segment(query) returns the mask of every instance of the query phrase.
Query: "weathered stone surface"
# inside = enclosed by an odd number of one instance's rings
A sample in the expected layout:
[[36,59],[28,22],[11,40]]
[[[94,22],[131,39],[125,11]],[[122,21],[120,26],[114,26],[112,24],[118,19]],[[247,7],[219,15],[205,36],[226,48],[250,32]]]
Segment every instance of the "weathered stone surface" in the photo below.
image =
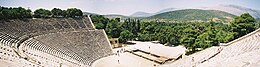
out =
[[96,30],[93,25],[91,19],[88,17],[81,18],[44,18],[46,19],[41,18],[33,19],[19,20],[1,21],[0,24],[0,67],[4,67],[9,66],[14,67],[29,66],[36,66],[57,67],[63,66],[76,67],[89,67],[94,61],[103,57],[108,56],[112,54],[112,50],[109,42],[104,31],[105,30]]

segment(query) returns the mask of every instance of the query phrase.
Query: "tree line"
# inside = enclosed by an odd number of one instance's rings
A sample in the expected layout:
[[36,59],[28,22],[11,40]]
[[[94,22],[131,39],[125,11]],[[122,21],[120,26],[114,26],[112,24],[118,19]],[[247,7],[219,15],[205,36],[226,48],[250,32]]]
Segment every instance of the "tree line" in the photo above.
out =
[[167,22],[141,22],[140,20],[136,19],[124,19],[124,21],[120,22],[120,18],[110,19],[104,17],[100,15],[92,15],[91,17],[94,24],[97,29],[105,29],[106,33],[107,33],[109,38],[119,38],[120,43],[125,43],[130,40],[145,41],[159,41],[159,42],[168,46],[175,46],[182,45],[188,49],[188,54],[198,51],[198,49],[204,49],[212,46],[216,46],[220,43],[226,43],[238,38],[249,33],[253,31],[257,28],[259,28],[259,23],[256,23],[254,18],[248,13],[246,13],[239,16],[235,17],[233,21],[225,23],[219,22],[212,22],[214,21],[208,22],[177,22],[173,23]]
[[26,9],[22,7],[4,7],[0,6],[0,20],[7,19],[15,19],[30,18],[34,17],[35,18],[43,18],[58,17],[79,17],[83,16],[83,12],[79,9],[75,8],[69,8],[66,10],[62,10],[58,8],[53,8],[52,10],[42,9],[44,8],[36,9],[33,13],[30,9]]

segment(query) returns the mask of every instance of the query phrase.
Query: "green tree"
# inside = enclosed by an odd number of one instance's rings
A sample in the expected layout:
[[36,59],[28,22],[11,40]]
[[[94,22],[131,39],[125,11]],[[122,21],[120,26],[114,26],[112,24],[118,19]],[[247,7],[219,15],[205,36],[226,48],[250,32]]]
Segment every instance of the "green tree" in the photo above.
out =
[[197,49],[198,48],[205,48],[203,49],[210,47],[214,45],[218,45],[218,41],[216,39],[215,34],[212,33],[212,31],[208,31],[210,32],[206,32],[198,36],[198,39],[197,37],[195,44]]
[[125,30],[121,32],[120,35],[119,40],[121,43],[125,43],[129,40],[132,40],[134,36],[135,35],[127,30]]
[[184,35],[180,40],[181,44],[184,45],[185,48],[192,52],[195,52],[196,47],[198,47],[193,43],[195,43],[195,39],[197,39],[193,37],[188,35]]
[[178,37],[173,33],[172,33],[168,35],[169,37],[169,39],[168,40],[170,45],[178,46],[179,42]]
[[44,18],[51,17],[52,14],[51,11],[44,9],[41,8],[34,11],[34,17],[37,18]]
[[0,19],[18,19],[27,18],[31,18],[31,10],[30,9],[26,9],[21,7],[15,8],[10,8],[12,7],[9,8],[5,7],[1,7],[0,10]]
[[138,35],[136,36],[138,36],[137,40],[142,41],[149,41],[151,39],[149,34],[138,33]]
[[116,23],[117,22],[120,22],[120,18],[115,18]]
[[235,17],[234,21],[231,22],[232,28],[234,33],[235,32],[236,32],[235,37],[236,38],[237,38],[249,33],[250,32],[251,32],[255,30],[254,23],[255,23],[255,19],[248,13],[245,13],[237,17]]
[[193,28],[187,28],[183,30],[184,34],[184,36],[183,34],[180,40],[181,44],[185,46],[183,47],[187,47],[185,48],[187,49],[191,52],[195,52],[197,47],[194,43],[195,43],[196,38],[198,35],[199,34],[198,31]]
[[31,11],[32,10],[23,8],[21,7],[17,7],[19,8],[14,8],[10,9],[13,11],[13,18],[31,18]]
[[52,12],[52,17],[62,17],[64,15],[62,14],[66,12],[62,12],[64,11],[58,8],[54,8],[50,11]]
[[102,29],[106,26],[102,23],[96,23],[95,26],[96,29]]
[[225,32],[227,31],[220,30],[220,31],[216,33],[216,37],[219,42],[222,43],[226,43],[232,40],[233,38],[234,40],[234,33],[230,32]]
[[67,17],[79,17],[83,16],[83,12],[79,9],[75,8],[70,8],[66,10]]
[[121,30],[122,30],[120,26],[122,25],[117,21],[113,19],[111,20],[107,23],[106,30],[105,28],[106,32],[110,35],[110,37],[114,38],[118,38],[120,36]]
[[10,10],[8,8],[4,7],[3,6],[1,11],[2,17],[2,19],[11,19],[11,17]]
[[105,29],[107,32],[106,26],[107,28],[107,23],[111,21],[109,19],[104,17],[105,16],[99,15],[91,15],[91,18],[94,24],[95,26],[96,24],[96,29]]
[[125,30],[129,30],[131,32],[135,35],[139,35],[136,33],[140,32],[140,20],[136,19],[131,19],[129,18],[125,20],[122,26]]
[[62,10],[61,16],[66,17],[67,17],[67,11],[66,10]]
[[2,10],[3,12],[3,7],[0,6],[0,20],[4,19],[4,16]]

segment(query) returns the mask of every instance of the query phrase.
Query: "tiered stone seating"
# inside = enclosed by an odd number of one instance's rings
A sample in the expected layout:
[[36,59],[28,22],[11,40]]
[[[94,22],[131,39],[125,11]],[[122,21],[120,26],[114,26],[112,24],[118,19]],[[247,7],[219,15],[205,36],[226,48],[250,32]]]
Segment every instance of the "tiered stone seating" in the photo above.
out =
[[218,52],[218,49],[221,47],[217,47],[213,46],[213,47],[208,48],[204,50],[188,56],[184,57],[183,58],[173,62],[173,63],[168,64],[166,63],[167,64],[160,66],[163,67],[189,67],[200,63],[204,61],[212,56]]
[[57,29],[60,30],[64,29],[64,27],[58,22],[61,22],[53,19],[49,19],[46,23],[47,23],[51,25],[57,30]]
[[[226,47],[217,55],[204,63],[200,64],[199,66],[203,67],[208,66],[212,67],[217,66],[226,66],[224,65],[231,66],[244,66],[243,64],[241,65],[238,64],[240,63],[234,64],[227,64],[225,63],[240,62],[249,62],[249,63],[247,64],[251,64],[250,62],[253,61],[253,60],[256,61],[260,61],[256,59],[258,57],[255,57],[255,59],[252,57],[251,58],[251,60],[236,60],[239,59],[244,59],[248,57],[249,56],[250,56],[258,55],[259,57],[259,53],[252,53],[255,52],[259,52],[260,46],[260,29],[257,30],[236,40],[234,40],[235,42],[228,43],[229,45],[230,43],[230,45]],[[247,65],[245,64],[246,67]],[[251,54],[248,54],[249,53]]]
[[[65,50],[61,51],[63,50],[58,50],[62,48],[57,48],[57,46],[51,45],[45,45],[45,43],[40,42],[34,39],[31,39],[25,42],[24,43],[24,47],[29,48],[30,49],[34,49],[30,51],[27,52],[38,53],[36,52],[32,52],[35,51],[39,51],[55,56],[57,58],[58,57],[59,58],[63,58],[61,59],[68,61],[66,62],[77,63],[77,61],[72,59],[71,57],[68,57],[72,54],[67,52],[66,54]],[[24,49],[26,48],[22,48]],[[39,52],[38,54],[40,54]]]
[[84,26],[88,29],[92,30],[96,29],[95,28],[91,20],[90,21],[90,17],[86,17],[82,18],[87,20],[78,20],[79,25],[84,28]]
[[[11,26],[13,25],[8,22],[2,22],[0,23],[1,27],[0,25],[1,32],[7,33],[11,35],[16,34],[14,33],[19,33],[19,30],[16,29]],[[15,26],[15,25],[14,24],[14,26]]]
[[[78,23],[79,22],[74,21],[77,20],[77,19],[70,18],[66,18],[68,19],[64,19],[68,22],[69,22],[72,27],[72,28],[76,29],[80,29],[81,28]],[[79,20],[80,19],[78,19],[78,20]]]
[[[89,17],[88,18],[82,18],[44,18],[46,19],[41,18],[21,20],[0,21],[0,47],[2,46],[6,46],[10,48],[14,49],[13,54],[17,54],[18,59],[20,63],[16,63],[18,64],[28,66],[28,64],[35,66],[43,66],[58,67],[61,65],[70,66],[68,67],[74,66],[79,67],[77,66],[89,67],[94,61],[98,59],[112,54],[112,50],[106,36],[104,32],[104,30],[95,30],[95,29]],[[20,62],[22,61],[28,61],[26,62]]]
[[[54,49],[58,50],[58,52],[64,53],[64,54],[77,60],[81,60],[83,59],[79,59],[78,55],[76,54],[72,51],[70,50],[72,49],[68,49],[66,48],[70,48],[63,45],[68,45],[68,43],[65,39],[65,41],[61,38],[64,38],[59,35],[61,34],[49,34],[51,35],[41,36],[38,38],[37,36],[37,40],[41,40],[42,43],[43,41],[45,46],[46,45]],[[50,53],[49,51],[48,53]]]
[[199,52],[188,56],[169,64],[162,65],[159,67],[190,67],[194,66],[203,67],[236,67],[249,66],[252,64],[256,64],[260,65],[260,63],[258,59],[260,59],[260,53],[259,55],[260,49],[260,29],[257,29],[257,30],[246,35],[242,37],[228,43],[226,44],[230,46],[228,46],[212,47]]
[[7,66],[16,67],[20,67],[18,66],[22,67],[20,66],[27,67],[39,66],[41,65],[37,65],[25,60],[20,58],[15,52],[16,51],[12,50],[14,49],[7,46],[3,46],[2,42],[1,44],[0,42],[0,63],[1,65],[0,66],[3,67],[9,67]]
[[3,45],[4,43],[4,46],[8,46],[12,47],[16,45],[14,44],[18,42],[17,37],[10,35],[2,33],[0,33],[0,41]]
[[86,24],[81,20],[78,19],[80,18],[74,18],[76,22],[77,22],[79,27],[82,28],[87,28]]
[[80,62],[87,65],[91,65],[93,62],[94,61],[105,56],[112,54],[112,51],[109,45],[109,43],[105,38],[104,40],[105,35],[104,35],[103,31],[98,31],[94,30],[96,31],[82,31],[64,32],[54,33],[42,36],[39,36],[35,38],[35,39],[44,43],[44,45],[47,45],[58,50],[59,52],[68,53],[73,53],[71,54],[65,54]]
[[0,26],[1,24],[0,30],[1,30],[0,32],[4,32],[10,34],[12,34],[19,37],[27,34],[34,33],[44,32],[52,30],[63,30],[68,28],[69,29],[73,28],[77,29],[84,28],[91,29],[93,30],[94,28],[89,18],[83,18],[86,20],[84,20],[81,18],[65,18],[67,19],[61,18],[52,18],[46,19],[39,18],[35,19],[19,20],[15,19],[17,20],[4,21],[0,21]]
[[55,20],[58,21],[59,19],[59,24],[65,28],[71,28],[73,27],[69,24],[72,22],[67,22],[67,20],[63,18],[60,18]]

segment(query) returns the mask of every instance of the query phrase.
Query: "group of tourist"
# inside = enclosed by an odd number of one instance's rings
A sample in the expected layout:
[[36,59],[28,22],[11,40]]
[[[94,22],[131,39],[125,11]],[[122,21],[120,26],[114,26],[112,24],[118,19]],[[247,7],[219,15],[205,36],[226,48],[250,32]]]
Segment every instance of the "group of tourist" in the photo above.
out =
[[[117,53],[115,54],[119,57],[120,57],[120,53],[124,53],[126,51],[125,48],[122,48],[116,51]],[[120,64],[119,58],[117,61],[118,61],[118,64]]]
[[116,55],[119,56],[120,56],[120,53],[124,53],[125,52],[125,48],[122,48],[116,51],[117,52]]

